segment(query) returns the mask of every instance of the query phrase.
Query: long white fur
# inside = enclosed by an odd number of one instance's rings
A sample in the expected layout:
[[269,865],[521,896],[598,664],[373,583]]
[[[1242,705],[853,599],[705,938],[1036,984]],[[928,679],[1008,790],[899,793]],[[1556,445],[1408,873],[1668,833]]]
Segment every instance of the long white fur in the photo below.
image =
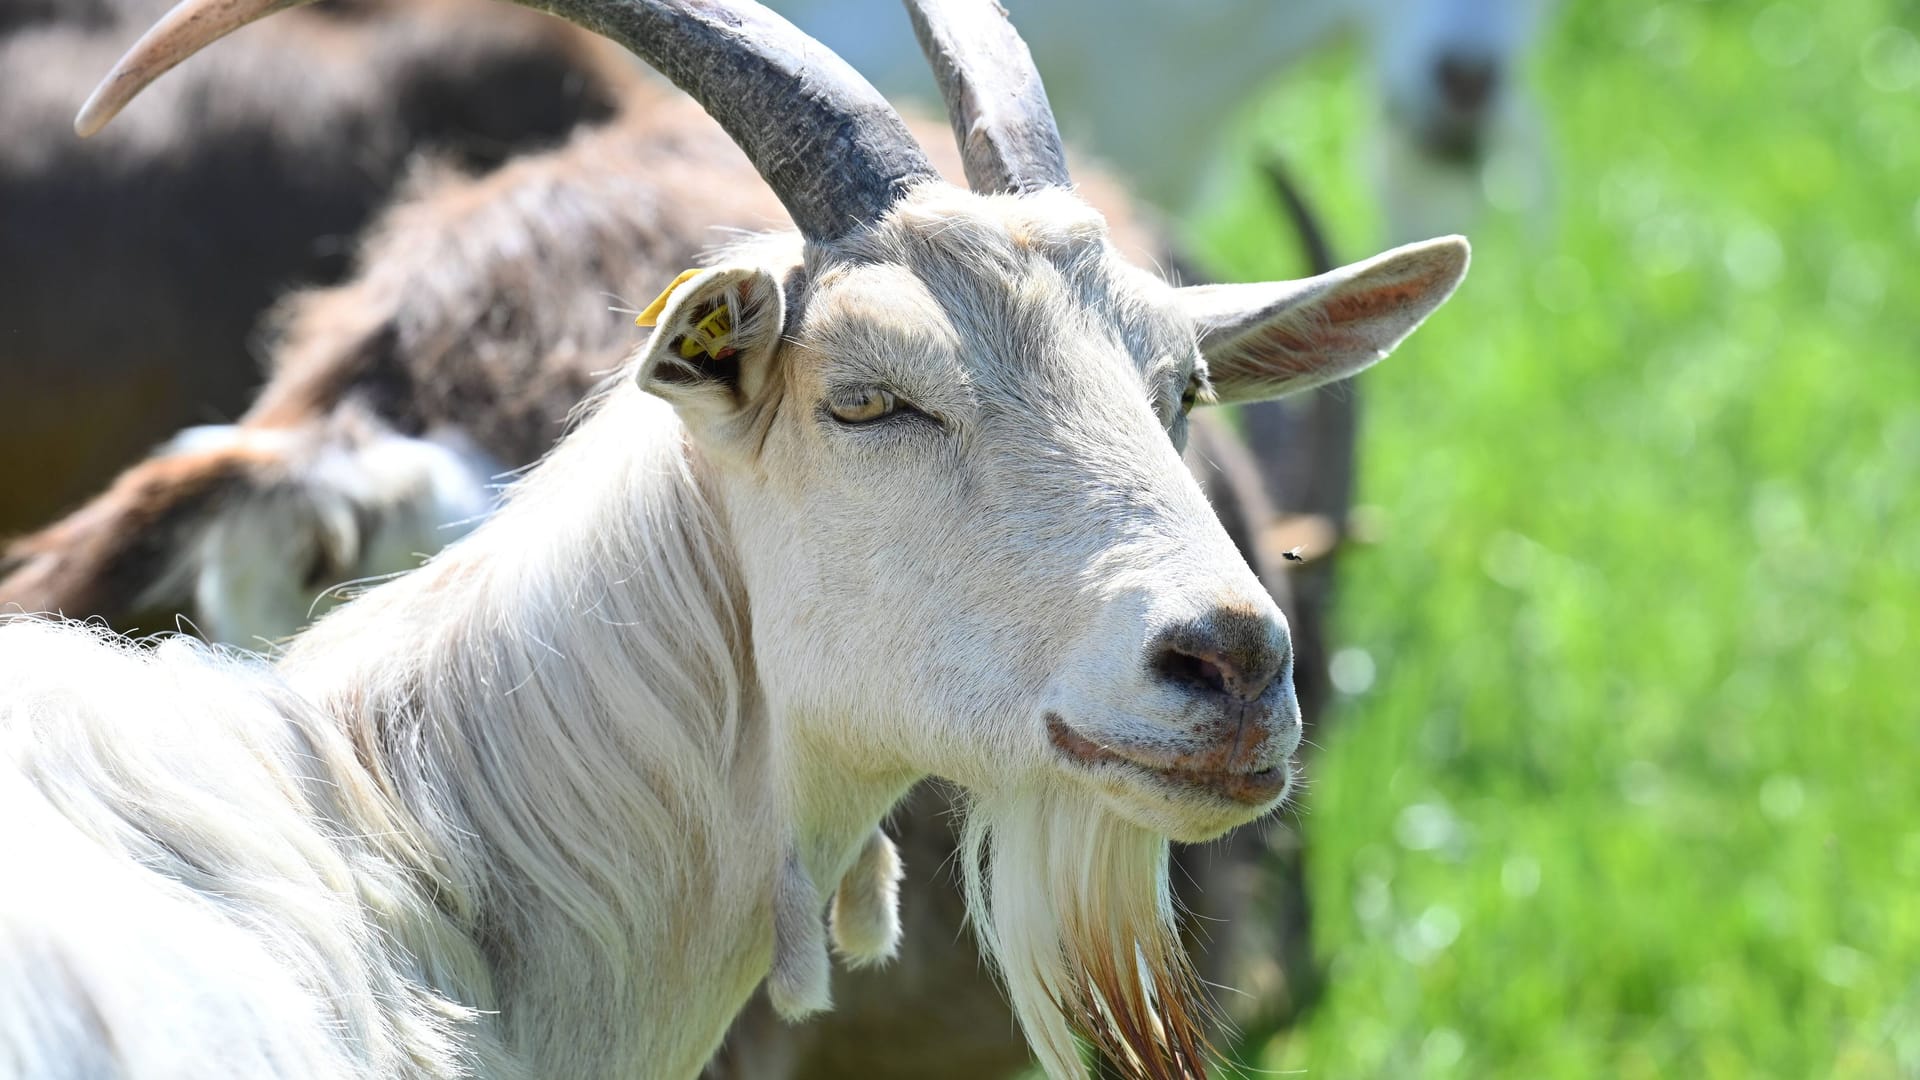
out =
[[[706,1059],[729,1018],[769,965],[776,807],[760,796],[765,732],[740,722],[754,706],[737,666],[743,628],[718,529],[695,486],[670,408],[626,386],[556,456],[547,472],[578,483],[526,484],[491,527],[426,568],[348,608],[362,617],[322,620],[274,672],[180,639],[148,655],[83,628],[16,621],[0,628],[0,731],[10,752],[6,779],[77,825],[90,849],[144,886],[114,893],[146,916],[153,941],[188,940],[222,926],[233,940],[202,965],[197,999],[178,999],[170,1025],[278,1060],[304,1043],[317,1049],[285,1072],[318,1076],[690,1075]],[[6,937],[90,951],[35,895],[65,882],[55,874],[2,897]],[[87,994],[85,984],[64,1011],[120,1023],[120,999]],[[127,1076],[181,1075],[127,1054],[117,1063]],[[262,992],[259,968],[277,970],[283,1001]],[[249,1004],[209,1013],[200,1000]],[[138,949],[114,964],[141,965]]]
[[[0,891],[0,943],[6,950],[0,1061],[12,1054],[25,1076],[287,1075],[294,1076],[459,1075],[469,1057],[475,1008],[488,1002],[481,967],[468,942],[429,898],[444,885],[412,826],[358,765],[349,738],[256,665],[180,638],[147,653],[90,628],[20,621],[0,627],[0,758],[0,801],[8,824],[0,839],[9,866],[39,868]],[[408,973],[429,966],[475,978],[457,1004]],[[70,1059],[76,1046],[98,1054],[99,1072]]]
[[[962,863],[969,916],[999,967],[1033,1048],[1050,1075],[1071,1075],[1082,1056],[1075,1032],[1055,1002],[1102,1009],[1120,1004],[1083,1000],[1075,967],[1105,961],[1140,975],[1151,998],[1175,988],[1153,985],[1154,971],[1166,957],[1138,955],[1177,940],[1168,880],[1168,840],[1051,785],[975,802],[965,826]],[[1089,946],[1105,951],[1105,958],[1087,955]]]
[[[1114,257],[1098,217],[1066,193],[987,198],[929,185],[839,252],[796,251],[791,235],[745,246],[673,300],[636,371],[646,381],[706,300],[739,297],[740,385],[722,386],[621,382],[479,529],[426,565],[326,617],[271,667],[178,639],[150,652],[73,624],[0,623],[0,800],[36,828],[0,832],[0,865],[48,868],[0,892],[0,1002],[44,995],[0,1024],[1,1049],[29,1075],[228,1076],[237,1061],[278,1076],[690,1077],[762,977],[788,1013],[825,1006],[824,884],[862,873],[886,896],[887,862],[872,837],[887,808],[929,771],[966,784],[978,800],[970,837],[991,852],[992,873],[971,875],[970,902],[1047,1074],[1066,1079],[1083,1070],[1061,1007],[1094,1014],[1129,1003],[1071,991],[1081,971],[1107,971],[1134,1006],[1165,1002],[1172,939],[1162,835],[1210,836],[1261,811],[1063,760],[1047,745],[1041,710],[1064,709],[1087,736],[1178,752],[1210,746],[1210,704],[1150,673],[1142,648],[1153,632],[1234,606],[1278,649],[1285,627],[1178,460],[1178,399],[1201,360],[1181,294]],[[1370,360],[1440,303],[1465,272],[1465,244],[1442,241],[1403,250],[1323,295],[1388,321],[1353,324],[1349,349]],[[952,418],[947,436],[923,425],[873,437],[833,430],[816,418],[824,387],[852,377],[900,385]],[[1282,762],[1300,737],[1288,687],[1277,682],[1265,753]],[[813,276],[798,326],[782,318],[782,280]],[[892,932],[870,915],[851,952],[874,952]],[[178,1033],[167,1055],[139,1052],[162,1032]]]

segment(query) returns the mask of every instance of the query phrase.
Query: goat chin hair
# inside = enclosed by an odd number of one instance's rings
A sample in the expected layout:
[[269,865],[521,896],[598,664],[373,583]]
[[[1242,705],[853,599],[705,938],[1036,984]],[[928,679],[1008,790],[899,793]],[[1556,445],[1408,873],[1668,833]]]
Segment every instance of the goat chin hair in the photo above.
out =
[[1086,794],[1044,785],[1034,791],[1000,792],[970,800],[960,857],[970,920],[1001,976],[1032,1049],[1051,1079],[1086,1077],[1080,1041],[1084,1040],[1117,1074],[1133,1080],[1187,1080],[1205,1076],[1212,1050],[1204,1032],[1214,1012],[1180,942],[1169,884],[1169,845],[1165,838],[1130,823],[1090,802]]

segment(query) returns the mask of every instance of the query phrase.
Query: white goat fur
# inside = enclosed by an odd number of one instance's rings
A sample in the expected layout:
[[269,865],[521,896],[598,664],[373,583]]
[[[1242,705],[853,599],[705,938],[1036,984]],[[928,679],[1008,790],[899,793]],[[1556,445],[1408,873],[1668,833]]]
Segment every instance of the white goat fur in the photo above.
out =
[[[1099,218],[1068,193],[982,197],[930,183],[831,251],[781,235],[750,242],[677,293],[632,371],[474,533],[413,572],[321,620],[270,669],[182,640],[147,653],[86,628],[16,621],[0,627],[0,809],[0,861],[44,870],[0,892],[0,1071],[29,1076],[692,1076],[760,979],[790,1016],[825,1006],[824,890],[857,865],[877,880],[840,890],[854,916],[841,944],[859,960],[888,951],[889,858],[873,850],[876,823],[927,772],[957,780],[977,799],[970,902],[1042,1065],[1056,1078],[1082,1071],[1065,1009],[1152,1012],[1181,993],[1165,878],[1165,837],[1207,838],[1264,810],[1169,791],[1118,766],[1074,766],[1048,746],[1041,712],[1060,709],[1089,739],[1183,752],[1190,699],[1154,680],[1140,660],[1154,632],[1230,606],[1285,628],[1178,460],[1182,389],[1206,381],[1201,340],[1224,399],[1282,392],[1349,373],[1380,357],[1450,292],[1466,268],[1463,242],[1421,244],[1301,285],[1173,290],[1111,255]],[[672,368],[702,302],[735,304],[740,384],[730,389]],[[817,411],[841,387],[892,385],[947,426],[836,430]],[[1284,761],[1298,740],[1298,713],[1276,719],[1266,753]]]

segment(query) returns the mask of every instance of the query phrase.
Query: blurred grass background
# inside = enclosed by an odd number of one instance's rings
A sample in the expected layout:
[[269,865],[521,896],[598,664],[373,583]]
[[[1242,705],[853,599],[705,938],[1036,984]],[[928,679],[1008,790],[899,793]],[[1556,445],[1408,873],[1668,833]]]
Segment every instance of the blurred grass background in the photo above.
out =
[[[1322,726],[1304,810],[1329,994],[1298,1030],[1263,1050],[1260,1068],[1325,1077],[1920,1077],[1920,499],[1920,330],[1920,3],[1866,0],[1824,3],[1590,2],[1565,4],[1535,60],[1554,162],[1546,212],[1491,213],[1474,232],[1476,265],[1462,293],[1393,359],[1365,377],[1361,501],[1378,521],[1379,541],[1345,556],[1339,613],[1343,707]],[[1324,210],[1343,258],[1370,252],[1381,232],[1357,140],[1374,108],[1354,54],[1316,60],[1248,112],[1190,238],[1214,267],[1247,280],[1301,272],[1294,245],[1252,163],[1278,146]],[[1488,190],[1495,207],[1516,205],[1525,172],[1494,168]]]

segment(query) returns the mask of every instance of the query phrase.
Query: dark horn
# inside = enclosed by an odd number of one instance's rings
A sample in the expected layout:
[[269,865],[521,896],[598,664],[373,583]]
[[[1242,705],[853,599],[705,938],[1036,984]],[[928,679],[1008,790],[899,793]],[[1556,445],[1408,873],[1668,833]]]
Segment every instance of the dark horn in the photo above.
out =
[[945,100],[971,188],[980,193],[1025,192],[1070,185],[1063,146],[1042,82],[1026,46],[997,0],[905,0],[921,47],[932,67]]
[[[909,185],[938,177],[896,113],[879,93],[839,57],[778,16],[754,4],[707,0],[512,0],[560,16],[625,46],[697,100],[744,150],[807,238],[829,242],[879,218]],[[82,108],[74,126],[84,136],[99,130],[146,85],[199,49],[254,20],[312,0],[184,0],[134,45]]]

